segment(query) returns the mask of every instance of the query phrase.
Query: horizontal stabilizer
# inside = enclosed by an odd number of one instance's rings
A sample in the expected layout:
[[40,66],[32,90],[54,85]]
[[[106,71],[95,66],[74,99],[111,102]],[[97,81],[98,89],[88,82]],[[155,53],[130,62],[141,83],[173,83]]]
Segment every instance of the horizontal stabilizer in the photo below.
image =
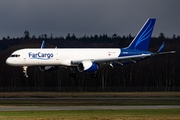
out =
[[151,55],[152,56],[160,55],[167,54],[173,54],[177,52],[175,51],[168,51],[166,52],[157,52]]
[[161,52],[157,54],[173,54],[177,52],[175,51],[168,51],[166,52]]

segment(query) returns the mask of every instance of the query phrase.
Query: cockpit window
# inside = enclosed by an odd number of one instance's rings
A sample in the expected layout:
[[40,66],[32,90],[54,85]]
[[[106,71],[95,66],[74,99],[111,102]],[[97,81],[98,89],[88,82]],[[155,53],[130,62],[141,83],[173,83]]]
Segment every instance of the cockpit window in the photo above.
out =
[[9,57],[19,57],[21,56],[17,54],[13,54]]

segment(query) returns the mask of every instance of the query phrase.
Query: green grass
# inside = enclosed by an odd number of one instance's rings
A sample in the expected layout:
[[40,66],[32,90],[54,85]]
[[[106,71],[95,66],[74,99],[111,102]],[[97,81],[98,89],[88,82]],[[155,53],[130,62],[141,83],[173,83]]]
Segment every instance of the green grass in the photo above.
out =
[[135,100],[127,99],[129,100],[124,99],[122,100],[0,100],[0,105],[5,106],[96,106],[107,105],[117,106],[134,105],[180,105],[180,100],[151,100],[141,99]]
[[126,99],[105,99],[97,100],[99,99],[89,100],[85,100],[79,99],[73,100],[67,99],[69,100],[60,100],[56,99],[52,100],[5,100],[0,100],[0,105],[14,106],[82,106],[101,105],[120,105],[118,106],[125,105],[180,105],[180,100],[178,99],[127,99],[130,98],[180,98],[180,92],[68,92],[19,92],[6,92],[4,93],[0,93],[0,98],[72,98],[99,98],[97,97],[104,98],[128,98]]
[[[127,99],[123,99],[117,100],[118,99],[108,100],[83,100],[79,99],[75,100],[0,100],[0,105],[7,106],[72,106],[76,105],[80,106],[103,105],[120,105],[124,106],[129,105],[180,105],[180,101],[177,99],[150,99],[152,100],[146,99],[128,99],[129,98],[180,98],[180,92],[122,92],[94,92],[96,93],[88,92],[76,92],[72,93],[60,92],[18,92],[13,93],[9,92],[0,93],[1,98],[44,98],[72,97],[83,98],[89,97],[95,98],[102,97],[120,98],[122,97]],[[0,111],[0,120],[180,120],[180,109],[146,109],[144,110],[72,110],[64,111],[66,110],[60,111]]]
[[147,98],[151,97],[160,98],[180,98],[180,92],[0,92],[0,98],[30,98],[28,97],[35,98],[33,97],[42,98],[49,98],[66,97],[126,97],[124,98],[132,97],[136,97]]
[[158,120],[172,120],[176,119],[176,120],[180,119],[180,109],[159,109],[157,110],[154,109],[150,110],[88,110],[80,111],[82,110],[72,111],[12,111],[4,112],[0,111],[0,119],[4,120],[6,119],[10,120],[14,119],[19,120],[25,120],[23,119],[30,120],[32,119],[37,120],[56,120],[58,119],[63,120],[61,119],[68,120],[85,120],[83,119],[90,120],[118,120],[122,119],[127,120],[133,119],[134,120],[149,120],[153,119]]

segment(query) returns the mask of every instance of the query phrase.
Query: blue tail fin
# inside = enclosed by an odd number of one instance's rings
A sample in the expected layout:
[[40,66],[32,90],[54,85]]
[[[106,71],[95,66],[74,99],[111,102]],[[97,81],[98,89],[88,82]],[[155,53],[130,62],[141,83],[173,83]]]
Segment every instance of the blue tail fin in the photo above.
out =
[[144,25],[138,33],[131,43],[127,48],[128,49],[140,50],[147,51],[149,45],[150,39],[152,34],[156,19],[152,18],[148,19]]

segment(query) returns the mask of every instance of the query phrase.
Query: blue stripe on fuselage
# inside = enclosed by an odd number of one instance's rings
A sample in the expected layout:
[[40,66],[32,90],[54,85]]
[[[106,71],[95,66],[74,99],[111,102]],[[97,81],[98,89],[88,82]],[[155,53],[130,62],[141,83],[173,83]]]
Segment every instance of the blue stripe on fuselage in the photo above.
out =
[[[131,56],[137,55],[148,54],[153,54],[151,52],[147,51],[132,50],[130,49],[121,49],[121,52],[119,56],[117,57]],[[122,64],[125,65],[133,63],[133,62],[129,60],[130,61],[126,60],[125,61],[121,61]],[[150,57],[145,57],[147,58],[139,58],[133,60],[137,62],[138,62],[146,59]],[[115,66],[119,66],[121,65],[115,62],[112,62],[112,65]]]
[[153,54],[151,52],[147,51],[134,50],[130,49],[121,49],[121,52],[119,56],[117,57],[128,56],[138,55],[145,54]]

